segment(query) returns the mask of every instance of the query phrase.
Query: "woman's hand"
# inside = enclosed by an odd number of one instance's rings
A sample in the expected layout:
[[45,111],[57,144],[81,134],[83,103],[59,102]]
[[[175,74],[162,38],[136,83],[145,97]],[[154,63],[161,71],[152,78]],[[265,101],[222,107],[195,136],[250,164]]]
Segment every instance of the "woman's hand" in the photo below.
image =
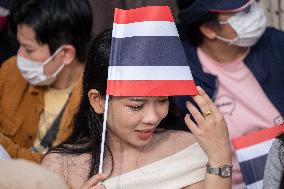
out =
[[93,176],[80,187],[80,189],[105,189],[105,186],[101,185],[102,184],[98,184],[107,178],[107,176],[102,174],[97,174]]
[[196,107],[191,103],[187,101],[187,107],[193,117],[197,123],[197,125],[193,122],[189,115],[186,115],[185,122],[189,128],[195,136],[200,145],[206,153],[208,157],[208,163],[214,166],[231,165],[232,161],[231,151],[228,130],[227,125],[224,118],[215,105],[201,87],[197,87],[199,94],[193,97],[194,100],[201,109],[202,113],[200,113]]

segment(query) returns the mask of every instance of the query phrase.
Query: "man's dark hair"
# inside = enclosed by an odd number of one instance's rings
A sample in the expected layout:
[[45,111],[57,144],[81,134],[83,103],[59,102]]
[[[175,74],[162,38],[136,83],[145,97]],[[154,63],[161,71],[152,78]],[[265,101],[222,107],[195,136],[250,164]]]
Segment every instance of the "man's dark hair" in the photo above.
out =
[[16,33],[18,25],[26,25],[30,27],[34,30],[36,36],[36,40],[41,44],[47,44],[52,55],[61,45],[65,44],[69,44],[73,46],[76,50],[76,57],[80,62],[84,62],[87,50],[88,50],[88,44],[91,40],[92,20],[92,12],[91,7],[88,0],[28,0],[13,10],[12,15],[11,27],[12,31]]
[[[201,17],[195,21],[191,23],[188,23],[180,17],[181,22],[183,27],[184,27],[184,31],[186,35],[186,37],[190,40],[192,44],[196,46],[200,46],[202,44],[203,40],[203,35],[199,28],[200,28],[200,26],[207,23],[210,24],[214,24],[218,23],[218,13],[214,13],[208,12],[207,14]],[[180,10],[184,10],[192,5],[196,0],[177,0],[177,5],[179,9]]]

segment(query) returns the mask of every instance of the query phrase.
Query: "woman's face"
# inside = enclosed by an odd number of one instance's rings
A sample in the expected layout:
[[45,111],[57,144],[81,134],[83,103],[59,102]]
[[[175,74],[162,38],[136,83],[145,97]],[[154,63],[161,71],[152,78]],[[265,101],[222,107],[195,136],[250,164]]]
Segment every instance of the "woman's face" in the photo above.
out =
[[108,138],[109,142],[116,142],[129,144],[133,146],[143,146],[149,143],[153,135],[155,129],[159,124],[163,118],[165,118],[168,113],[169,105],[168,97],[112,97],[109,103],[108,116]]

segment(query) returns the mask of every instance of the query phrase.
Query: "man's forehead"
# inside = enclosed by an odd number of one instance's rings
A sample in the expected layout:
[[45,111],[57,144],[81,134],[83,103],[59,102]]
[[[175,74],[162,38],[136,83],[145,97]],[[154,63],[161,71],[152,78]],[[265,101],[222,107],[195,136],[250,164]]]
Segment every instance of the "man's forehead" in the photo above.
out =
[[30,26],[26,25],[19,25],[17,28],[17,39],[21,46],[41,46],[45,45],[41,43],[36,39],[36,35],[34,31]]
[[19,25],[17,28],[17,36],[18,40],[25,42],[29,42],[27,41],[33,42],[37,42],[35,38],[35,34],[34,30],[30,27],[26,25]]

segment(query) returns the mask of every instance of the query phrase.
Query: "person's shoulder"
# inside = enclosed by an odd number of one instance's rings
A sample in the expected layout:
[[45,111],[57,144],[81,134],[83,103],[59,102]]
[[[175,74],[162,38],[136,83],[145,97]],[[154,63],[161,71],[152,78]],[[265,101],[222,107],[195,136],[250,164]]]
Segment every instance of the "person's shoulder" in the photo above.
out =
[[275,155],[276,152],[278,157],[280,155],[283,156],[283,161],[284,159],[284,142],[281,140],[276,138],[273,142],[270,149],[270,153],[274,154],[275,156],[276,154]]
[[[17,60],[16,56],[14,56],[4,61],[0,68],[0,75],[1,81],[6,82],[10,82],[8,83],[14,82],[14,81],[18,83],[22,81],[25,83],[27,83],[22,76],[19,69],[18,70],[17,64]],[[14,77],[11,77],[12,76]],[[11,79],[12,78],[14,79]]]
[[198,144],[196,139],[194,135],[192,133],[183,131],[174,131],[173,133],[172,131],[173,138],[176,148],[176,149],[180,149],[180,150],[184,149],[188,147],[190,147],[196,144]]
[[46,154],[43,159],[42,158],[41,164],[46,167],[51,167],[57,164],[60,164],[61,166],[69,161],[71,161],[77,163],[91,159],[90,158],[90,154],[85,153],[83,154],[78,155],[72,154],[68,154],[53,152],[49,152],[51,153]]
[[57,173],[57,174],[61,175],[65,178],[68,177],[68,173],[77,173],[80,169],[85,170],[88,174],[89,165],[91,157],[90,154],[82,154],[80,155],[68,154],[52,152],[46,155],[45,155],[43,159],[42,160],[41,165],[52,171]]
[[275,139],[272,144],[270,149],[269,152],[267,159],[267,166],[271,168],[269,169],[273,169],[274,166],[274,169],[280,169],[280,167],[283,171],[284,161],[284,145],[283,141],[279,139]]
[[1,68],[1,70],[6,70],[4,71],[12,70],[17,66],[16,64],[17,58],[16,60],[16,56],[13,56],[11,57],[2,63]]
[[262,42],[267,42],[273,45],[279,44],[282,45],[284,45],[280,42],[284,41],[284,32],[273,27],[267,27],[265,32],[261,38],[259,42],[261,43]]
[[168,142],[169,143],[174,144],[175,148],[176,151],[180,151],[197,143],[197,141],[193,134],[189,132],[183,131],[171,130],[169,130],[164,134],[166,139]]
[[64,169],[68,168],[67,167],[65,164],[66,160],[67,160],[67,156],[64,155],[59,153],[48,153],[50,154],[45,155],[41,162],[41,165],[54,172],[58,173],[59,175],[63,175]]
[[273,34],[280,35],[284,36],[284,32],[283,31],[273,27],[267,27],[264,35],[271,35],[272,37]]
[[176,158],[186,159],[191,161],[191,163],[187,165],[189,166],[194,165],[199,165],[202,167],[204,167],[206,163],[208,158],[206,154],[202,148],[199,144],[195,137],[192,133],[184,131],[176,131],[170,130],[166,133],[167,137],[167,141],[168,147],[169,149],[172,145],[173,147],[173,154],[174,152]]
[[270,149],[267,159],[264,172],[263,188],[279,188],[279,187],[284,169],[284,164],[283,166],[284,158],[284,152],[283,141],[278,139],[275,139]]
[[[63,189],[67,189],[68,187],[62,178],[53,172],[49,171],[35,163],[25,160],[17,159],[19,160],[4,160],[0,161],[0,167],[1,165],[0,174],[0,182],[1,188],[9,188],[13,189],[18,188],[27,188],[31,189],[40,187],[42,189],[52,188]],[[12,185],[11,187],[11,183],[13,183]]]

